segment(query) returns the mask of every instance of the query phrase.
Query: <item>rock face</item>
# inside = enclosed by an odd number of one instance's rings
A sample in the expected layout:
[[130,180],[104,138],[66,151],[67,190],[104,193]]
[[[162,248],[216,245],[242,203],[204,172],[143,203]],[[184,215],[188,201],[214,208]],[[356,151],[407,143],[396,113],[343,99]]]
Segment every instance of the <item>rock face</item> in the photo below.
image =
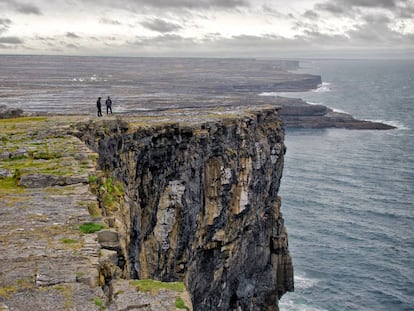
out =
[[103,125],[95,122],[83,125],[77,135],[99,154],[99,167],[110,173],[125,186],[125,199],[120,210],[114,213],[114,222],[119,234],[122,255],[126,258],[123,268],[125,277],[136,278],[151,278],[167,281],[184,280],[190,293],[195,310],[278,310],[278,299],[287,291],[293,291],[293,272],[291,258],[289,254],[287,236],[280,208],[281,201],[278,196],[285,150],[282,123],[277,114],[277,108],[246,111],[239,115],[202,122],[185,122],[136,126],[116,119]]

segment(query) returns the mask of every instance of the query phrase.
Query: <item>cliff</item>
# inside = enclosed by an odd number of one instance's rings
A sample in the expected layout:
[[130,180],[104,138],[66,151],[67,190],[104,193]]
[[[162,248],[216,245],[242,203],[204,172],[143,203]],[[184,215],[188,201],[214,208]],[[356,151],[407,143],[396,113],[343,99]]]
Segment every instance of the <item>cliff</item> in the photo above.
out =
[[[13,209],[16,199],[3,191],[1,196],[10,204],[8,228],[3,222],[1,233],[2,271],[0,275],[0,306],[14,310],[24,307],[23,297],[36,302],[37,310],[97,310],[102,299],[110,310],[125,310],[139,307],[145,310],[172,310],[175,297],[174,293],[167,295],[164,290],[153,298],[144,295],[141,284],[130,280],[151,278],[165,282],[183,281],[192,299],[186,305],[198,310],[278,310],[278,299],[287,291],[293,290],[293,270],[278,194],[284,159],[284,132],[275,107],[243,108],[169,111],[152,117],[133,115],[123,118],[108,118],[104,120],[84,120],[75,126],[74,119],[53,119],[60,129],[58,136],[68,140],[68,133],[77,136],[96,152],[99,171],[94,171],[88,163],[89,177],[79,180],[72,189],[70,183],[76,179],[50,172],[37,185],[34,173],[21,170],[19,176],[11,176],[15,170],[10,160],[18,155],[12,152],[4,153],[2,164],[5,180],[18,179],[19,186],[14,191],[28,192],[32,186],[42,197],[29,197],[24,205],[31,216],[41,209],[43,217],[31,217],[40,225],[51,222],[50,227],[60,216],[63,229],[40,235],[34,241],[28,228],[18,232],[26,242],[27,255],[14,252],[21,240],[13,240],[12,225],[23,226]],[[92,221],[108,227],[96,233],[84,235],[75,227]],[[59,198],[65,198],[66,209],[54,208],[54,201],[47,202],[47,192],[63,191]],[[26,269],[16,270],[18,257],[32,262]],[[74,152],[73,157],[79,161],[91,159],[82,155],[86,150]],[[96,196],[98,205],[94,207],[90,200],[92,194]],[[75,209],[83,217],[70,218]],[[42,244],[42,238],[49,248],[31,246]],[[38,208],[30,211],[32,198]],[[71,153],[67,152],[67,163],[77,164],[70,160]],[[25,276],[24,286],[15,282]],[[44,136],[57,134],[52,130]],[[59,297],[61,305],[52,297]],[[37,303],[43,299],[43,306]]]
[[111,135],[101,135],[99,125],[89,124],[80,131],[81,136],[99,155],[99,166],[125,185],[127,199],[123,212],[113,214],[122,230],[127,259],[125,268],[130,278],[153,278],[165,281],[184,280],[190,292],[195,310],[260,310],[277,310],[277,298],[287,291],[293,289],[292,265],[287,246],[287,238],[280,209],[280,199],[277,195],[282,174],[284,150],[282,124],[274,109],[231,115],[230,113],[212,116],[218,120],[194,124],[194,119],[177,123],[148,125],[134,129],[132,125],[117,121],[105,123]]

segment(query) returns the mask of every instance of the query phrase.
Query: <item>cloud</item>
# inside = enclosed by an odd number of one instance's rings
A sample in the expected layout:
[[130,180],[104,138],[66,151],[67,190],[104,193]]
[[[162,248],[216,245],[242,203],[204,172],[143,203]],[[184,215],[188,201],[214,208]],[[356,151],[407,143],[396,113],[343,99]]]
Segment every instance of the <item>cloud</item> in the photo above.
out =
[[40,15],[42,14],[39,8],[36,6],[32,4],[28,3],[22,3],[21,1],[11,0],[2,0],[0,3],[1,4],[7,8],[14,11],[24,14],[29,14]]
[[126,0],[104,0],[100,1],[92,0],[84,0],[80,3],[95,3],[104,4],[110,7],[123,8],[127,10],[142,10],[143,7],[147,7],[163,9],[188,9],[192,10],[220,8],[229,9],[240,7],[245,7],[249,6],[248,0],[196,0],[198,1],[190,0],[138,0],[134,1]]
[[142,26],[153,31],[159,32],[162,33],[167,33],[176,31],[182,29],[183,27],[177,24],[160,19],[156,18],[158,19],[153,19],[145,21],[141,23]]
[[80,47],[74,44],[71,43],[69,44],[64,45],[67,47],[65,48],[73,49],[77,49]]
[[19,39],[21,38],[15,37],[0,37],[0,44],[23,44],[23,40]]
[[76,34],[72,32],[67,32],[65,36],[69,38],[77,39],[81,37]]
[[103,24],[112,25],[121,25],[122,23],[117,20],[106,18],[101,18],[99,21],[99,23]]
[[12,23],[13,22],[9,19],[7,18],[0,18],[0,34],[6,32],[9,28]]
[[307,10],[303,15],[303,17],[308,18],[306,19],[317,20],[319,18],[319,14],[312,10]]
[[39,8],[31,4],[19,4],[16,6],[16,10],[21,13],[25,14],[29,14],[40,15],[42,14]]
[[188,38],[175,34],[164,34],[159,36],[151,37],[137,37],[137,39],[134,44],[140,45],[144,45],[169,48],[173,48],[178,46],[181,45],[189,44],[193,45],[195,43],[195,39],[193,38]]
[[329,1],[322,2],[315,5],[315,9],[325,11],[335,15],[351,15],[356,12],[363,13],[363,9],[381,9],[386,10],[392,13],[396,13],[401,16],[407,13],[407,11],[411,13],[407,14],[411,17],[414,12],[414,1],[410,0],[327,0]]

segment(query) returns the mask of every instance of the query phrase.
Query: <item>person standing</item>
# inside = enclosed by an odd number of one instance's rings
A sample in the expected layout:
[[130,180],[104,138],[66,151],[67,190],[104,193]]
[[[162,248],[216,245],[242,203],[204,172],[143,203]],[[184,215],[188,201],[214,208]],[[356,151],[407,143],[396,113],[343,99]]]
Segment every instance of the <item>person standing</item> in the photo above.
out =
[[101,105],[102,107],[101,102],[101,97],[98,97],[97,104],[97,115],[98,117],[102,117],[102,114]]
[[106,102],[106,111],[108,115],[109,111],[110,111],[111,115],[112,114],[112,110],[111,105],[112,107],[112,101],[108,95],[108,99],[107,97],[105,104]]

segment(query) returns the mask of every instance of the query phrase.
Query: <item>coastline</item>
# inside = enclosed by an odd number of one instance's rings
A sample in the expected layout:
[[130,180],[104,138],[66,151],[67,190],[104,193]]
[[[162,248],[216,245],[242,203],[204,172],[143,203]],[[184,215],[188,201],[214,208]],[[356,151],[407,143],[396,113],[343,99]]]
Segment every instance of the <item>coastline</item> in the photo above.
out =
[[[299,66],[299,61],[242,59],[191,59],[179,58],[165,59],[147,58],[133,59],[111,58],[109,63],[106,58],[87,58],[37,57],[33,59],[24,56],[16,57],[10,56],[7,63],[0,63],[4,72],[13,75],[19,83],[4,81],[3,94],[0,98],[0,105],[7,105],[11,109],[22,109],[26,115],[54,115],[95,114],[95,97],[102,92],[106,93],[114,99],[113,108],[115,114],[124,115],[135,113],[146,115],[156,114],[167,109],[199,109],[227,107],[241,107],[268,104],[282,107],[280,114],[287,128],[323,128],[372,129],[391,129],[395,127],[378,122],[373,122],[354,119],[351,115],[337,112],[325,106],[309,104],[300,99],[261,95],[285,92],[293,93],[318,89],[324,83],[319,75],[294,72]],[[58,63],[65,68],[65,72],[56,76],[54,69]],[[31,67],[29,71],[15,71],[19,66]],[[99,63],[99,71],[95,68]]]

